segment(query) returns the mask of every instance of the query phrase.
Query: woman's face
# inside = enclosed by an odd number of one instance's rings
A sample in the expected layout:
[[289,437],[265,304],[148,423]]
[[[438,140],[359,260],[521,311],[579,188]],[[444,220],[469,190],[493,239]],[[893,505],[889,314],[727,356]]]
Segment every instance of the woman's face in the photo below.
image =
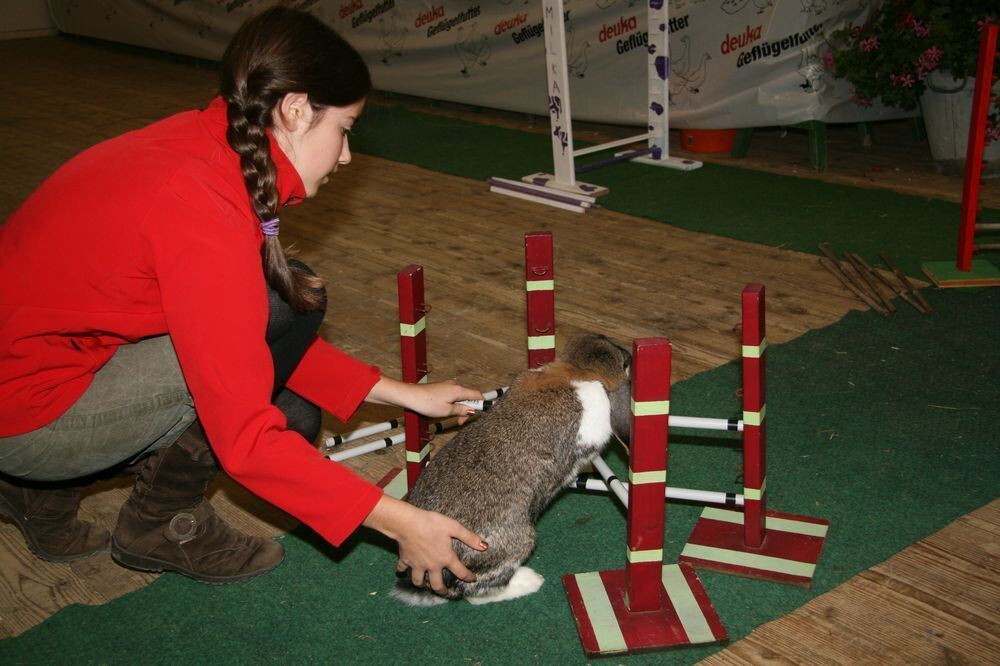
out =
[[327,182],[329,175],[336,171],[339,165],[347,164],[352,160],[347,136],[364,107],[365,99],[344,107],[329,106],[319,111],[313,109],[305,95],[289,94],[276,112],[274,134],[280,146],[290,160],[303,182],[307,198],[314,196],[321,185]]

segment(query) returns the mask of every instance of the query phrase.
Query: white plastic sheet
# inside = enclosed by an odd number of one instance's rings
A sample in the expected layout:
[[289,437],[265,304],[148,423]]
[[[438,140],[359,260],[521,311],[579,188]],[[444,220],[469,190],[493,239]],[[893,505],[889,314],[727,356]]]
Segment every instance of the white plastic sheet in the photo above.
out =
[[[801,121],[853,122],[911,115],[878,106],[864,109],[853,104],[850,84],[834,79],[823,63],[830,32],[865,19],[870,0],[668,0],[671,57],[670,126],[711,129],[793,124]],[[300,0],[281,3],[308,10],[337,29],[364,54],[379,90],[543,115],[547,112],[541,0]],[[566,34],[574,120],[640,125],[646,124],[646,9],[648,0],[566,0]],[[59,30],[217,60],[233,32],[247,16],[276,3],[260,0],[186,0],[104,1],[48,0]]]

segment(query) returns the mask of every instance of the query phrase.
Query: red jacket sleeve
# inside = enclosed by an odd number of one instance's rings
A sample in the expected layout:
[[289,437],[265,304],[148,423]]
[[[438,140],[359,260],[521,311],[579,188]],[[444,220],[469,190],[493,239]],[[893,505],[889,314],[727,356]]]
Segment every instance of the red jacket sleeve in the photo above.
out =
[[[274,369],[264,335],[268,313],[265,283],[261,268],[259,237],[245,215],[209,184],[214,176],[206,166],[203,173],[192,170],[174,176],[157,197],[143,224],[148,264],[158,283],[167,327],[200,418],[214,450],[226,472],[249,490],[301,520],[334,545],[339,545],[358,527],[382,495],[382,490],[340,465],[329,461],[297,433],[287,430],[284,415],[269,402]],[[377,378],[377,370],[348,358],[325,343],[315,343],[309,351],[307,364],[293,379],[297,390],[342,414],[351,413]],[[334,370],[320,382],[324,369]]]
[[332,414],[342,421],[349,420],[380,377],[380,371],[375,367],[353,358],[317,336],[287,382],[286,387]]

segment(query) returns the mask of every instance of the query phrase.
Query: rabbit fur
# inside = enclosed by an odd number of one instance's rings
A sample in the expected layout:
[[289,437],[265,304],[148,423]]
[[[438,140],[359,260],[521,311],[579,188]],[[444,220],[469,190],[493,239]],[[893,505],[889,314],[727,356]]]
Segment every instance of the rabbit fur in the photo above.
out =
[[544,579],[523,563],[535,549],[535,523],[540,513],[559,491],[574,481],[579,471],[601,451],[613,433],[627,443],[630,423],[630,353],[601,334],[583,334],[570,339],[558,360],[518,376],[492,409],[468,424],[438,452],[421,474],[407,500],[413,505],[452,517],[482,537],[490,545],[485,552],[476,551],[453,539],[453,546],[463,563],[478,576],[474,583],[466,583],[445,570],[447,596],[439,596],[427,587],[414,586],[408,574],[398,580],[390,595],[412,606],[428,606],[464,598],[478,604],[517,598],[538,591]]

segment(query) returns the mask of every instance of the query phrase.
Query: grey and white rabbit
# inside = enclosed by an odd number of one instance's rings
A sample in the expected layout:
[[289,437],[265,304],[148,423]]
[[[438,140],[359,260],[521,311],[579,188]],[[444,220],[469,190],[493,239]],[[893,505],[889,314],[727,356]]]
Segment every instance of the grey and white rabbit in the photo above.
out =
[[474,551],[455,539],[452,544],[461,560],[478,578],[467,584],[445,570],[446,598],[413,584],[407,575],[398,580],[390,595],[412,606],[428,606],[464,598],[479,604],[518,598],[539,590],[544,578],[523,564],[535,548],[535,522],[543,509],[600,452],[613,433],[627,443],[630,423],[630,353],[601,335],[585,334],[571,338],[558,360],[519,375],[493,408],[468,424],[439,451],[422,473],[407,499],[413,505],[452,517],[482,537],[490,545],[485,552]]

